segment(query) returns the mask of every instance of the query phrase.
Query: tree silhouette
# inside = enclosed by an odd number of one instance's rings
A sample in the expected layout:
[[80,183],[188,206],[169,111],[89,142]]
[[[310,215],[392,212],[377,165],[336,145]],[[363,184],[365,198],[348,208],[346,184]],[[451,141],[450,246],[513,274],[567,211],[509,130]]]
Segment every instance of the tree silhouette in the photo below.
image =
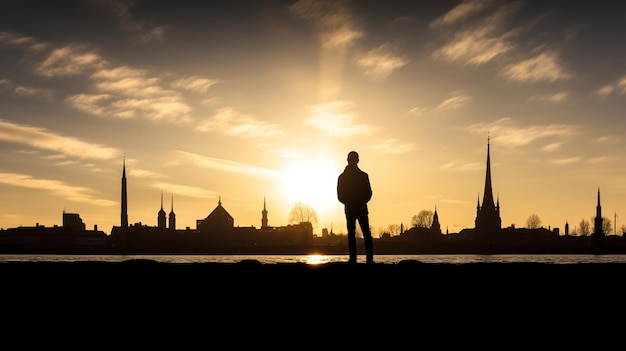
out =
[[413,216],[411,220],[412,227],[426,228],[430,228],[432,224],[434,215],[434,212],[430,210],[421,210],[418,214]]
[[612,220],[609,218],[605,216],[603,216],[602,232],[605,234],[611,234],[613,231],[614,230]]
[[389,224],[387,227],[386,232],[393,236],[396,235],[400,234],[400,225],[396,224]]
[[580,236],[586,236],[590,235],[591,231],[591,229],[590,222],[589,222],[584,219],[583,218],[579,224],[578,232]]
[[299,201],[294,204],[289,214],[289,224],[297,224],[307,222],[311,223],[314,227],[318,222],[318,215],[316,211],[308,204]]
[[541,220],[539,216],[535,214],[532,214],[527,218],[526,223],[526,227],[529,229],[536,229],[541,228],[542,221]]

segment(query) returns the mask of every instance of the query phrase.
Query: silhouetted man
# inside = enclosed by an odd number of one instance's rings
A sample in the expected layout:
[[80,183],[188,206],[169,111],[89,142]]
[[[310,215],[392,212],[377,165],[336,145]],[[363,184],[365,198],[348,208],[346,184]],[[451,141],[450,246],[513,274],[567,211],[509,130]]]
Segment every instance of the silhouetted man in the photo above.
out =
[[356,243],[356,221],[358,220],[364,239],[366,254],[366,262],[369,264],[374,263],[373,256],[373,244],[371,232],[369,227],[368,210],[367,204],[370,200],[372,196],[372,191],[368,174],[362,171],[358,166],[359,156],[356,151],[349,151],[347,158],[348,165],[345,168],[344,172],[338,177],[337,190],[338,200],[344,204],[347,224],[349,253],[349,263],[356,263],[357,256]]

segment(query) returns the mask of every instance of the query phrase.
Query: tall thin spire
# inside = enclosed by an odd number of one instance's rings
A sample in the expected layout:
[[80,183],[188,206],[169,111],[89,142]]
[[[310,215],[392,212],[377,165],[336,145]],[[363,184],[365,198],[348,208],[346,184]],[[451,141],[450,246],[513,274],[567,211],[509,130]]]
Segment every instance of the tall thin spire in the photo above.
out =
[[487,144],[487,150],[486,171],[484,188],[483,201],[481,206],[480,202],[477,209],[477,214],[475,222],[477,230],[486,235],[495,233],[501,229],[500,207],[498,194],[498,203],[497,207],[494,201],[491,177],[490,152],[490,139],[488,135]]
[[176,218],[175,214],[173,210],[173,192],[171,195],[171,209],[169,215],[169,229],[173,231],[176,229]]
[[123,231],[128,228],[128,224],[127,201],[127,187],[125,169],[125,156],[123,162],[123,169],[121,183],[121,223],[120,225]]
[[485,184],[483,196],[482,208],[485,209],[495,208],[495,205],[493,195],[491,176],[490,155],[490,150],[489,135],[488,138],[487,150],[486,173]]
[[264,201],[262,213],[262,221],[261,226],[262,228],[266,228],[268,225],[268,221],[266,205],[266,199],[264,195]]
[[598,187],[597,199],[596,214],[594,221],[594,235],[598,236],[602,236],[604,234],[603,225],[603,219],[601,210],[600,197],[600,188]]

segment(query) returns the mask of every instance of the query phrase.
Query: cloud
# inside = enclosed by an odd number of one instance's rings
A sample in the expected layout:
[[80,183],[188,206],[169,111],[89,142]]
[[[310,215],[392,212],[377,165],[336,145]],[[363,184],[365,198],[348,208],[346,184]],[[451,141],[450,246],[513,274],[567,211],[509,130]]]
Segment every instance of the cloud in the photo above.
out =
[[137,42],[149,42],[162,39],[166,28],[163,26],[154,26],[150,21],[144,20],[137,20],[133,18],[132,10],[137,1],[115,0],[90,0],[93,4],[98,5],[111,10],[116,14],[120,21],[120,25],[122,29],[133,32],[137,32]]
[[180,89],[183,89],[198,93],[206,93],[210,87],[216,84],[220,83],[220,80],[203,78],[197,76],[193,76],[175,81],[172,83],[172,87]]
[[82,48],[77,46],[67,46],[52,50],[52,51],[37,68],[36,71],[40,74],[46,77],[73,75],[79,74],[91,69],[102,67],[106,62],[97,53],[89,52]]
[[10,173],[0,173],[0,183],[12,186],[42,190],[51,192],[53,194],[67,199],[71,201],[79,202],[99,206],[117,206],[119,205],[117,201],[113,201],[100,199],[95,196],[96,192],[91,189],[83,187],[72,186],[60,181],[45,179],[36,179],[29,175]]
[[81,159],[97,159],[104,160],[116,157],[121,153],[117,148],[106,147],[98,144],[91,144],[75,138],[62,136],[48,131],[42,128],[38,128],[30,126],[17,124],[4,120],[0,120],[0,140],[26,145],[30,147],[62,153],[64,155],[74,157]]
[[406,143],[402,142],[395,138],[391,138],[381,142],[377,144],[372,147],[373,149],[385,154],[402,154],[413,150],[416,148],[414,144],[410,143]]
[[164,178],[167,176],[163,176],[165,175],[150,171],[146,170],[138,169],[134,168],[128,170],[129,175],[130,175],[134,178]]
[[516,147],[526,145],[542,138],[567,137],[578,134],[580,128],[574,125],[560,124],[534,125],[522,128],[513,125],[510,118],[502,118],[493,123],[479,123],[468,126],[468,130],[473,133],[484,135],[488,133],[493,141],[503,146]]
[[[441,58],[448,62],[460,62],[464,64],[480,65],[489,62],[502,55],[512,50],[514,46],[510,39],[516,31],[506,29],[506,21],[517,9],[518,5],[506,5],[496,9],[494,13],[488,16],[483,16],[472,22],[471,21],[461,29],[454,33],[452,40],[434,52],[432,57]],[[465,1],[445,15],[432,23],[431,27],[438,28],[445,24],[451,24],[470,17],[469,16],[485,9],[492,3],[488,1]]]
[[270,178],[278,178],[283,177],[283,174],[279,172],[264,168],[228,160],[209,157],[183,151],[177,151],[184,159],[198,166],[206,168],[218,170],[226,172]]
[[582,160],[581,159],[580,157],[572,157],[570,158],[556,159],[549,162],[556,165],[569,165],[573,164],[578,163]]
[[549,51],[547,52],[541,53],[533,57],[508,66],[503,70],[501,74],[512,81],[521,82],[525,82],[546,81],[550,82],[569,79],[572,75],[564,70],[565,69],[560,66],[557,52]]
[[320,28],[322,45],[329,48],[343,48],[351,46],[357,40],[365,35],[358,27],[357,21],[351,13],[349,7],[349,2],[344,0],[300,0],[289,7],[290,11],[299,18],[311,20]]
[[438,105],[437,109],[439,110],[443,110],[456,109],[461,107],[472,100],[472,98],[468,96],[461,93],[453,93],[454,96],[445,100]]
[[557,143],[551,143],[543,147],[542,150],[548,152],[552,152],[557,150],[560,149],[563,144],[564,143],[559,142]]
[[620,160],[620,158],[615,156],[600,156],[598,157],[589,159],[589,160],[585,161],[590,164],[595,164],[613,162],[619,160]]
[[411,114],[416,116],[420,116],[428,109],[419,107],[414,107],[409,110],[410,115]]
[[124,99],[112,94],[79,94],[67,98],[66,101],[74,108],[98,116],[105,116],[122,119],[141,117],[148,120],[157,121],[164,121],[174,123],[188,123],[193,120],[188,116],[192,109],[178,97],[174,96],[166,96],[151,98],[128,98]]
[[164,189],[168,191],[167,192],[178,195],[195,198],[212,198],[220,194],[219,193],[206,190],[198,187],[169,183],[165,183],[161,182],[159,183],[153,183],[149,185],[150,187],[162,190]]
[[47,48],[47,45],[39,42],[31,37],[9,32],[0,32],[0,43],[11,45],[24,47],[29,50],[34,51],[40,51]]
[[624,76],[623,76],[613,83],[604,86],[597,91],[597,95],[604,97],[605,97],[613,93],[613,92],[617,92],[621,94],[626,94],[626,75]]
[[597,143],[612,144],[616,144],[620,143],[620,138],[616,136],[602,136],[593,140],[593,142]]
[[376,128],[367,124],[354,123],[355,118],[350,111],[352,104],[345,101],[336,101],[332,102],[315,105],[310,108],[310,117],[306,119],[304,123],[311,125],[331,135],[348,138],[349,137],[361,135],[369,135],[373,133]]
[[271,137],[280,134],[281,132],[277,125],[257,120],[250,116],[239,113],[233,108],[220,108],[215,115],[198,124],[195,129],[199,131],[206,132],[216,131],[228,135],[259,138],[266,137]]
[[461,20],[469,18],[473,15],[481,12],[490,6],[494,2],[489,0],[465,0],[442,16],[438,18],[429,25],[435,28],[456,23]]
[[54,91],[50,89],[45,89],[32,87],[22,86],[16,86],[14,90],[14,95],[20,97],[33,97],[39,100],[51,101],[54,95]]
[[442,169],[452,169],[462,171],[473,171],[484,170],[485,165],[484,164],[484,163],[475,162],[471,163],[464,163],[460,164],[456,162],[450,162],[445,164],[440,167]]
[[565,92],[559,92],[554,94],[548,95],[535,95],[530,97],[529,100],[532,101],[542,101],[556,103],[561,103],[565,102],[568,98],[569,97],[569,93]]
[[394,71],[406,65],[409,61],[405,58],[395,55],[388,45],[382,45],[377,48],[371,50],[360,55],[359,56],[356,61],[357,65],[366,69],[365,74],[374,78],[385,78],[391,74]]

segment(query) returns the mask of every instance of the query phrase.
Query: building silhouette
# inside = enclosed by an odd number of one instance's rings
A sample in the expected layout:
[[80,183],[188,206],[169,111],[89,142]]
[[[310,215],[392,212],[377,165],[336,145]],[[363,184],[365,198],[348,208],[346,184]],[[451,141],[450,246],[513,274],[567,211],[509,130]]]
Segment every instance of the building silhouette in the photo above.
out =
[[490,144],[488,136],[487,149],[486,171],[484,188],[482,206],[479,200],[477,204],[475,223],[476,239],[486,242],[492,242],[500,232],[501,225],[499,197],[497,204],[494,202],[492,186],[490,156]]

